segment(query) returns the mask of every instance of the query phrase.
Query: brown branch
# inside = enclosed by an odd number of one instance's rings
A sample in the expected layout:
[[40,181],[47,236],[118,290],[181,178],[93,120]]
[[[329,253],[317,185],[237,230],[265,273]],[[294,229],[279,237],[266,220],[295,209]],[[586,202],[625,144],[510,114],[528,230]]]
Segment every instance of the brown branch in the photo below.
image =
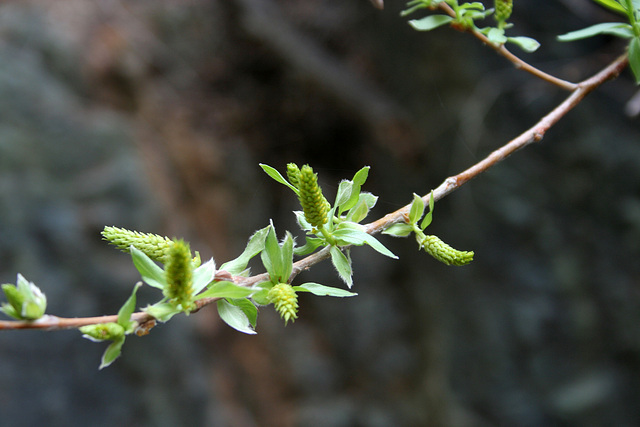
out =
[[[573,91],[577,88],[578,84],[574,83],[558,78],[539,69],[531,65],[514,54],[509,51],[503,44],[497,44],[492,42],[483,34],[472,28],[467,28],[463,30],[468,32],[502,56],[514,64],[516,68],[523,70],[541,79],[568,91]],[[439,3],[437,7],[453,18],[457,17],[455,12],[447,3]]]
[[[608,80],[616,77],[628,65],[628,56],[624,54],[593,76],[577,84],[569,97],[525,132],[490,154],[484,159],[458,174],[448,178],[434,190],[434,200],[440,200],[474,178],[498,164],[515,152],[542,139],[548,130],[577,105],[592,91]],[[92,324],[113,322],[117,321],[117,315],[81,318],[64,318],[51,315],[46,315],[35,321],[0,321],[0,330],[19,329],[36,329],[55,330],[70,329]],[[371,234],[379,233],[390,226],[403,220],[404,216],[409,212],[410,203],[402,208],[366,225],[366,231]],[[294,263],[291,279],[301,272],[329,257],[329,246]],[[250,277],[232,276],[223,271],[217,271],[215,280],[227,280],[241,286],[251,286],[269,280],[268,274],[264,273]],[[137,312],[130,317],[139,324],[136,332],[140,335],[146,334],[155,324],[155,319],[144,312]],[[218,298],[207,298],[196,301],[197,310],[218,300]],[[431,193],[422,196],[426,204]]]

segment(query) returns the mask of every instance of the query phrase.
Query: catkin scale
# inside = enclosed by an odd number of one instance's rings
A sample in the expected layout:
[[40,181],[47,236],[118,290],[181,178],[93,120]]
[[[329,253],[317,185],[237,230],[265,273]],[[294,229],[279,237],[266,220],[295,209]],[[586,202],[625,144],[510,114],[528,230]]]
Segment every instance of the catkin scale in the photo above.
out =
[[494,2],[495,12],[494,16],[497,22],[503,22],[507,20],[511,15],[513,7],[513,0],[495,0]]
[[295,321],[297,318],[298,305],[297,300],[297,294],[291,285],[284,283],[280,283],[271,288],[268,293],[268,300],[275,305],[274,306],[281,316],[285,321],[285,325],[289,321]]

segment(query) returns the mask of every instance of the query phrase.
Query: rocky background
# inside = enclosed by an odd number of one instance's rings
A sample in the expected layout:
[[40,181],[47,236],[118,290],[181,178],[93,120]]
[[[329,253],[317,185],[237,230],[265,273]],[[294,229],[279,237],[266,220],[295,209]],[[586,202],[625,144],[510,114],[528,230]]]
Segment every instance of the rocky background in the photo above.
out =
[[[337,183],[367,164],[372,167],[366,189],[381,197],[372,219],[410,202],[412,192],[425,193],[523,131],[567,95],[519,71],[468,36],[445,28],[426,34],[413,31],[399,15],[404,2],[388,0],[384,11],[374,10],[366,0],[57,0],[18,0],[0,2],[0,283],[13,283],[19,271],[48,294],[49,313],[72,317],[115,313],[139,278],[129,259],[100,240],[104,224],[187,238],[205,259],[213,256],[219,264],[240,254],[249,235],[272,219],[280,233],[295,228],[292,212],[298,204],[290,192],[261,173],[258,162],[282,169],[288,162],[309,163],[318,171],[326,194],[332,199]],[[368,426],[581,426],[637,426],[640,422],[640,130],[631,99],[636,89],[628,71],[591,96],[550,131],[541,144],[526,149],[437,204],[431,231],[456,247],[476,251],[475,262],[463,268],[447,267],[421,253],[410,240],[382,239],[401,259],[393,261],[364,248],[353,251],[356,299],[301,297],[300,319],[286,328],[271,308],[261,308],[257,336],[245,336],[225,326],[211,308],[155,328],[148,337],[128,339],[121,358],[108,369],[97,371],[104,346],[81,339],[79,332],[0,331],[0,414],[2,426]],[[571,44],[556,43],[554,36],[614,17],[585,0],[517,1],[512,33],[535,37],[543,44],[539,52],[522,57],[550,72],[576,82],[602,67],[625,47],[607,37]],[[339,286],[331,266],[324,262],[299,278]],[[139,305],[155,301],[157,292],[139,292]]]

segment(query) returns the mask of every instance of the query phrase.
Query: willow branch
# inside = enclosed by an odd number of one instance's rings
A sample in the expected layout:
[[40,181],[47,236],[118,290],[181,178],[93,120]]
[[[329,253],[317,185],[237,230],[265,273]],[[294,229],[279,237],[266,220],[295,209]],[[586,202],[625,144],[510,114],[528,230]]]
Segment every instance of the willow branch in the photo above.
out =
[[[628,65],[628,56],[624,54],[593,76],[577,84],[571,94],[560,104],[530,128],[514,139],[491,153],[484,159],[456,175],[449,177],[433,191],[435,201],[440,200],[471,180],[495,166],[517,151],[533,143],[541,141],[547,131],[577,105],[592,91],[608,80],[616,77]],[[35,321],[0,321],[0,330],[19,329],[40,329],[51,330],[74,329],[82,326],[100,323],[116,322],[118,315],[80,318],[66,318],[50,315],[46,315]],[[366,233],[376,234],[396,223],[403,221],[410,209],[410,204],[366,225]],[[329,246],[294,263],[290,281],[301,272],[329,257]],[[264,273],[250,277],[232,276],[224,271],[218,271],[214,279],[231,281],[238,285],[249,287],[269,280],[268,274]],[[137,333],[144,336],[155,324],[155,318],[144,312],[136,312],[130,318],[138,323]],[[218,298],[206,298],[195,302],[198,310],[218,300]],[[422,197],[424,202],[428,203],[431,192]]]
[[[487,36],[479,32],[473,28],[466,28],[463,30],[468,32],[512,63],[517,68],[527,72],[541,79],[568,91],[573,91],[577,88],[578,84],[574,83],[558,78],[539,69],[531,65],[511,52],[502,44],[497,44],[490,41]],[[455,12],[447,3],[439,3],[437,7],[453,18],[457,17]]]

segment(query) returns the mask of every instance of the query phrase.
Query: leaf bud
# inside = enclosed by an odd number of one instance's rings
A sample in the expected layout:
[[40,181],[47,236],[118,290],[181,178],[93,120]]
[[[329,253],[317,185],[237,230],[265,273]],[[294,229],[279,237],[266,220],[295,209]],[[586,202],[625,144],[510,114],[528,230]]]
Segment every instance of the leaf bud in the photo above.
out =
[[79,328],[79,332],[83,333],[83,337],[93,341],[117,340],[125,335],[125,330],[123,326],[114,322],[104,323],[83,326]]

